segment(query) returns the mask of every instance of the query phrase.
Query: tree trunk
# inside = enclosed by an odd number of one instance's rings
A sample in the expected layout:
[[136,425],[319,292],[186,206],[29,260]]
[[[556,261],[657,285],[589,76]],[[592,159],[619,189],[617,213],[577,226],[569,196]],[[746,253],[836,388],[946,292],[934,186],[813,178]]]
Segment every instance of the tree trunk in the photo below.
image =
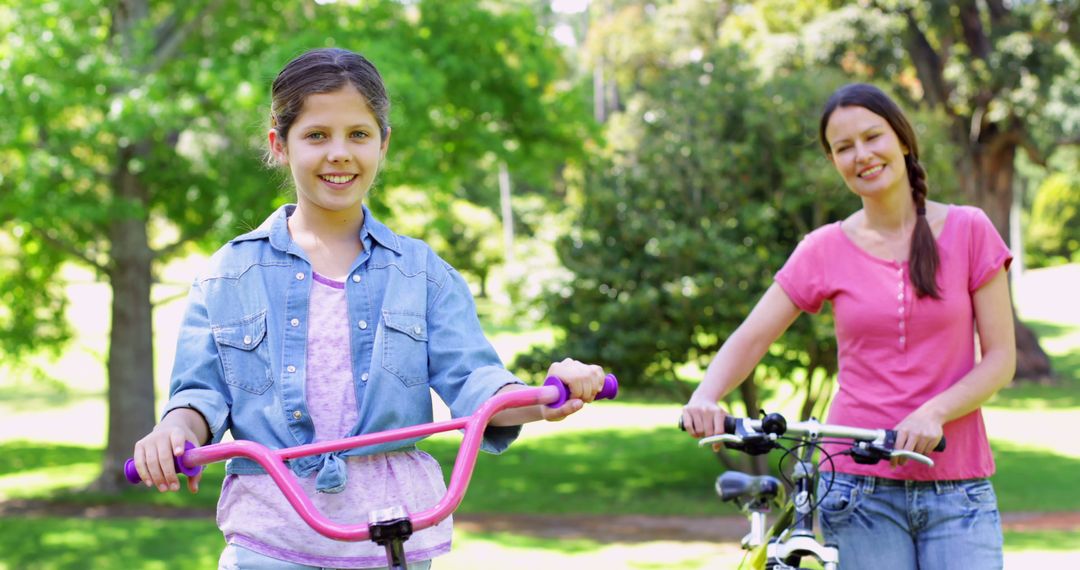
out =
[[150,431],[155,425],[151,290],[152,279],[151,267],[153,256],[147,240],[146,190],[126,165],[134,153],[129,147],[118,152],[118,165],[113,187],[117,198],[131,214],[117,218],[110,230],[113,263],[109,275],[113,295],[108,364],[108,434],[101,475],[92,486],[94,490],[110,493],[117,492],[128,485],[122,474],[123,463],[131,455],[134,443]]
[[[1004,133],[996,132],[984,137],[982,141],[968,146],[964,158],[965,163],[961,169],[961,184],[969,202],[975,204],[985,212],[1008,245],[1010,241],[1010,218],[1013,195],[1017,146],[1015,133]],[[1045,382],[1054,377],[1049,357],[1041,347],[1035,332],[1020,321],[1013,308],[1017,348],[1015,380]]]

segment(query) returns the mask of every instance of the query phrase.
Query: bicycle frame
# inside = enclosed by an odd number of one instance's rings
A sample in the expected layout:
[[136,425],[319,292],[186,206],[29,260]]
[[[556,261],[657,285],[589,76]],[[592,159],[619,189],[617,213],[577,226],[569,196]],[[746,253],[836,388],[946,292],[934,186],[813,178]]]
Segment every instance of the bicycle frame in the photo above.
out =
[[[192,476],[201,471],[202,466],[235,457],[245,457],[255,461],[266,470],[292,507],[311,528],[329,538],[341,541],[361,541],[371,539],[382,545],[387,540],[388,559],[392,545],[397,549],[391,567],[395,569],[401,543],[413,532],[434,526],[451,514],[460,504],[470,481],[481,443],[483,432],[494,415],[506,409],[536,405],[561,406],[569,398],[567,389],[558,378],[549,377],[543,386],[501,393],[489,399],[470,416],[276,450],[252,441],[239,440],[196,447],[188,441],[185,453],[175,459],[177,471]],[[418,513],[405,513],[403,509],[386,509],[370,514],[373,519],[366,524],[340,524],[325,517],[302,490],[296,477],[284,463],[291,459],[424,436],[461,429],[463,437],[454,465],[446,493],[436,505]],[[604,381],[604,388],[597,394],[596,399],[614,399],[618,390],[617,378],[609,373]],[[124,466],[125,475],[132,484],[141,481],[132,459],[128,459]],[[402,553],[400,563],[404,568],[404,557]]]

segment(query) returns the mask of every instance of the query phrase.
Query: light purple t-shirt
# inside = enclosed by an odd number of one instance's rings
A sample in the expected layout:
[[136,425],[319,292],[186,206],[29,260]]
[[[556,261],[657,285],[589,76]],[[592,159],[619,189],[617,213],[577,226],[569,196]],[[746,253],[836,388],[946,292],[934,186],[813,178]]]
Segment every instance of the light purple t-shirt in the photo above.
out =
[[[385,548],[369,541],[341,542],[324,537],[309,527],[288,503],[269,475],[227,475],[219,500],[217,521],[228,542],[273,557],[311,566],[341,568],[374,568],[387,566]],[[310,298],[307,357],[306,399],[318,442],[347,436],[358,420],[356,395],[349,351],[349,324],[344,284],[316,274]],[[345,458],[349,481],[342,492],[333,494],[316,493],[314,475],[300,480],[301,486],[319,511],[330,520],[346,524],[366,524],[371,511],[402,505],[412,514],[430,508],[442,498],[446,491],[441,467],[430,455],[417,450]],[[427,560],[450,551],[453,519],[448,518],[434,526],[417,532],[404,544],[408,561]]]
[[[839,222],[820,227],[805,237],[774,279],[801,310],[817,313],[825,301],[832,302],[838,347],[838,390],[828,416],[828,423],[875,429],[892,428],[924,402],[955,384],[974,367],[976,351],[972,294],[1012,260],[1012,256],[986,215],[978,208],[951,205],[937,242],[940,261],[937,277],[942,298],[917,297],[910,280],[908,263],[877,258],[856,245],[843,231]],[[894,470],[886,461],[875,465],[858,465],[849,456],[833,457],[836,472],[920,481],[965,479],[989,477],[995,469],[981,413],[978,409],[945,425],[946,452],[930,454],[937,466],[931,468],[913,461]],[[843,446],[826,446],[833,453]]]

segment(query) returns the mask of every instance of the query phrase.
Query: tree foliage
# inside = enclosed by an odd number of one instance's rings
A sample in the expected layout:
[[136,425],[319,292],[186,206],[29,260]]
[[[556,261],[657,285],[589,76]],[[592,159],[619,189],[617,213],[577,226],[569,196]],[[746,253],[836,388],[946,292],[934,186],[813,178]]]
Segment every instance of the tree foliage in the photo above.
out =
[[[566,342],[580,358],[608,363],[628,385],[654,385],[677,378],[679,366],[690,361],[702,366],[748,312],[802,235],[851,206],[851,198],[829,171],[815,139],[816,110],[827,84],[796,76],[764,82],[736,48],[720,48],[696,61],[658,75],[650,87],[630,96],[625,112],[612,118],[607,129],[608,150],[592,164],[579,226],[558,243],[559,257],[575,278],[547,302],[550,321],[566,330]],[[765,361],[773,377],[787,376],[797,366],[835,371],[835,349],[816,319],[803,319],[782,346]]]
[[1044,179],[1036,190],[1028,222],[1025,227],[1026,236],[1025,251],[1029,267],[1040,267],[1072,262],[1080,262],[1080,162],[1076,148],[1061,152],[1062,168]]
[[[500,160],[515,165],[514,171],[538,188],[551,183],[541,177],[580,152],[584,121],[558,112],[573,108],[576,95],[559,86],[560,55],[527,5],[508,4],[495,11],[466,0],[321,4],[302,2],[240,0],[155,3],[144,0],[59,0],[0,7],[0,99],[12,120],[0,132],[0,249],[13,256],[0,265],[5,310],[0,311],[0,351],[12,357],[49,343],[56,347],[71,335],[63,320],[63,287],[55,278],[62,263],[77,262],[93,268],[111,286],[114,297],[108,359],[110,422],[103,486],[115,487],[120,464],[135,440],[154,425],[150,288],[162,263],[193,248],[210,248],[260,222],[276,204],[290,199],[280,186],[285,176],[269,175],[262,161],[271,80],[286,61],[308,48],[337,45],[364,53],[381,69],[394,102],[392,152],[380,180],[385,189],[407,184],[446,197],[462,194],[464,182],[480,179],[484,170]],[[375,191],[372,206],[383,216],[393,209],[393,191]]]
[[[615,75],[621,111],[609,117],[605,132],[607,144],[591,164],[582,185],[583,212],[577,229],[557,244],[561,261],[575,276],[546,302],[550,320],[564,330],[573,354],[607,363],[630,385],[659,385],[679,378],[688,362],[702,369],[728,335],[742,322],[802,236],[820,225],[843,218],[859,206],[825,158],[817,140],[817,119],[826,97],[846,79],[840,71],[765,68],[736,42],[717,37],[740,12],[722,2],[672,3],[606,3],[598,9],[610,19],[602,21],[589,33],[588,57],[621,70]],[[828,314],[800,319],[767,356],[757,373],[760,385],[770,390],[778,379],[795,379],[797,369],[806,371],[799,386],[806,391],[807,414],[836,369],[835,344]],[[931,114],[914,113],[913,119],[930,153],[928,169],[946,171],[951,157]],[[752,383],[744,383],[740,396],[752,412],[759,400]],[[538,351],[520,363],[549,356]],[[667,33],[662,30],[697,30],[692,33]]]

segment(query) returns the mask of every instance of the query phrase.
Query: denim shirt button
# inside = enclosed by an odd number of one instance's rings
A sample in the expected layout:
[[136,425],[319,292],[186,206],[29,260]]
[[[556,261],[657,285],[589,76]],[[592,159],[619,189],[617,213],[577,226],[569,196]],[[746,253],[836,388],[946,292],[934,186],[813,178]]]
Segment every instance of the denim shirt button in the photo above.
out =
[[298,272],[297,274],[296,272],[295,278],[302,281],[305,277],[304,273],[300,272]]
[[299,326],[299,319],[295,318],[292,318],[290,322],[291,326],[295,327]]
[[422,331],[421,327],[418,325],[414,327],[414,333],[419,335]]
[[297,410],[293,412],[293,418],[297,420],[301,419],[303,415],[301,411]]
[[297,372],[296,371],[296,367],[292,365],[288,365],[290,366],[287,366],[287,371],[291,373]]
[[365,372],[361,374],[361,379],[363,382],[367,382],[369,378],[369,374],[366,372]]
[[352,281],[355,283],[359,283],[361,280],[361,276],[359,275],[353,275],[352,277]]
[[368,323],[364,320],[360,320],[358,323],[358,327],[362,330],[366,330],[368,327]]
[[249,335],[245,335],[243,338],[243,344],[247,345],[251,344],[253,338]]

